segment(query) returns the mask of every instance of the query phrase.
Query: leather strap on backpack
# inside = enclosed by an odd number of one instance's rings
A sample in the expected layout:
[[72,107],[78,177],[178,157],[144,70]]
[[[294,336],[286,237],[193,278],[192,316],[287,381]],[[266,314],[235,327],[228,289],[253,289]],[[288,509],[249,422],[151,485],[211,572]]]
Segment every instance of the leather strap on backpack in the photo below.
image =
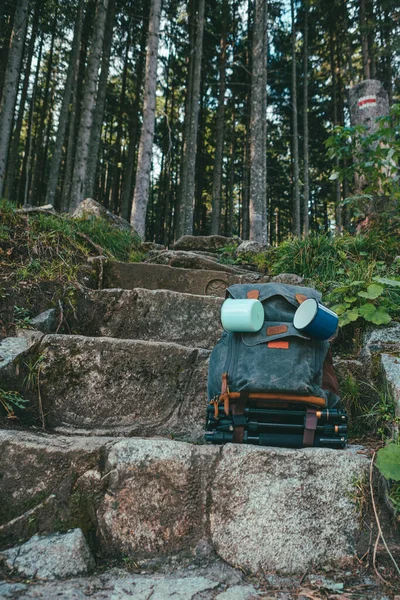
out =
[[249,392],[247,391],[240,392],[240,396],[234,404],[232,404],[232,408],[233,434],[233,443],[243,443],[244,435],[244,429],[246,422],[244,415],[244,410],[247,404],[249,396]]
[[309,447],[313,446],[317,424],[317,417],[316,410],[311,409],[307,409],[305,420],[305,425],[303,439],[303,444],[305,447]]

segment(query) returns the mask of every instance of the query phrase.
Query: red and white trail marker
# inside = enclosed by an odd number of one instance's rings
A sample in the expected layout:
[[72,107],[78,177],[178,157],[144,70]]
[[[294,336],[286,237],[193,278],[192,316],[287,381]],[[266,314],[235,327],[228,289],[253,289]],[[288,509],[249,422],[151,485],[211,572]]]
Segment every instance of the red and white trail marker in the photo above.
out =
[[367,107],[372,105],[376,105],[377,101],[377,100],[376,96],[372,95],[368,96],[361,97],[358,101],[356,105],[360,108],[358,109],[363,109]]

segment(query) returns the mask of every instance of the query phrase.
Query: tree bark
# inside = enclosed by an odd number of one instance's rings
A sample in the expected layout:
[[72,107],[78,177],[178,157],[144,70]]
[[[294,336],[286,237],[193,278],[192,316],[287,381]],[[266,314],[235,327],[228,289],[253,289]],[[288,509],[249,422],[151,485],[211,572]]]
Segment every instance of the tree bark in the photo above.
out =
[[136,164],[136,154],[137,142],[139,134],[139,112],[141,92],[142,88],[145,62],[144,58],[145,54],[146,40],[146,28],[142,24],[141,40],[139,54],[135,67],[135,75],[136,73],[134,88],[135,92],[134,99],[129,112],[129,137],[128,152],[124,167],[124,176],[123,181],[121,215],[125,220],[130,220],[131,208],[131,201],[134,189],[133,182]]
[[304,75],[303,98],[303,116],[304,138],[304,144],[303,148],[304,156],[304,176],[303,203],[303,235],[306,236],[309,234],[309,137],[308,114],[308,23],[309,1],[305,0],[304,11],[305,9],[304,32]]
[[20,69],[28,18],[28,0],[18,0],[14,19],[13,30],[11,36],[7,67],[5,76],[4,87],[0,107],[0,199],[2,198],[6,171],[6,166],[9,149],[11,133],[17,93]]
[[7,168],[6,188],[6,192],[5,196],[11,200],[14,199],[16,174],[18,162],[18,155],[21,133],[23,122],[31,72],[31,68],[39,20],[41,5],[41,0],[36,0],[35,8],[30,39],[25,67],[25,73],[19,105],[17,122],[13,134]]
[[359,16],[360,20],[360,28],[362,48],[363,66],[364,79],[371,79],[370,66],[370,60],[368,42],[368,37],[366,15],[366,11],[365,0],[360,0],[360,12]]
[[156,97],[158,52],[161,8],[161,0],[151,0],[150,15],[146,61],[143,115],[143,122],[139,146],[138,163],[136,180],[130,221],[132,226],[141,238],[145,239],[146,221],[146,214],[149,197],[151,164],[152,158],[152,150],[155,126],[155,113]]
[[108,3],[108,0],[98,0],[97,9],[94,24],[94,28],[91,52],[89,58],[83,94],[81,118],[79,128],[70,198],[69,210],[72,212],[83,199],[87,173],[87,162],[89,153],[90,137],[93,120],[93,116],[96,98],[98,79],[98,72],[101,59]]
[[250,144],[250,240],[266,244],[267,240],[266,169],[266,97],[267,67],[266,63],[267,53],[267,0],[256,0],[255,5],[252,53],[251,115],[250,122],[251,139]]
[[291,85],[292,107],[292,127],[293,139],[292,143],[293,179],[293,206],[292,229],[293,236],[299,237],[301,233],[300,218],[300,197],[299,174],[299,160],[298,137],[298,123],[297,100],[297,85],[296,62],[296,31],[294,5],[294,0],[291,0],[292,37],[292,78]]
[[58,179],[59,175],[63,144],[67,126],[69,108],[73,90],[73,86],[76,79],[79,66],[79,53],[81,40],[84,0],[79,0],[75,24],[73,40],[69,58],[69,62],[62,103],[59,118],[55,144],[50,169],[46,197],[46,204],[50,204],[54,205]]
[[[329,31],[330,53],[330,62],[332,82],[332,94],[333,116],[333,122],[335,126],[339,124],[338,119],[338,94],[337,71],[337,66],[335,56],[335,49],[333,27],[331,26]],[[335,179],[335,211],[336,229],[337,233],[342,233],[342,220],[341,197],[341,188],[340,179]],[[339,169],[339,159],[336,158],[335,165],[337,172]]]
[[184,140],[183,156],[182,161],[183,166],[181,180],[180,200],[178,230],[178,236],[192,234],[193,230],[193,221],[195,189],[195,171],[199,104],[203,40],[205,0],[198,0],[197,20],[195,46],[192,50],[190,65],[193,75],[192,79],[193,83],[192,87],[187,92],[189,100],[186,105],[188,112],[188,128],[187,135]]
[[218,234],[220,230],[221,200],[223,160],[225,108],[226,72],[227,27],[228,27],[227,19],[228,7],[227,0],[223,0],[223,17],[222,21],[223,29],[220,44],[220,53],[218,107],[216,119],[216,142],[212,194],[211,234]]
[[107,14],[106,28],[103,42],[102,63],[97,92],[96,97],[95,109],[93,115],[93,121],[90,133],[90,143],[89,141],[90,152],[87,159],[87,172],[84,193],[85,197],[92,197],[96,196],[94,191],[100,143],[105,106],[108,76],[113,35],[115,12],[115,0],[109,0],[109,4]]

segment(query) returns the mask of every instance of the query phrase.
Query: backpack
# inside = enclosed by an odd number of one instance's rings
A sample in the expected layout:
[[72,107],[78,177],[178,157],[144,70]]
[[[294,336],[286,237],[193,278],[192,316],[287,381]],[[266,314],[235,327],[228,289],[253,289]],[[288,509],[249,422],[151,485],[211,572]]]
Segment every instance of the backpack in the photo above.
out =
[[[292,318],[302,302],[311,297],[320,302],[321,294],[312,288],[273,283],[261,284],[237,284],[227,288],[226,297],[236,299],[256,298],[261,301],[264,309],[264,323],[260,331],[253,333],[228,333],[224,331],[210,355],[208,378],[208,398],[214,409],[209,406],[209,412],[215,409],[214,415],[218,420],[218,412],[223,404],[225,416],[236,414],[236,427],[241,422],[233,437],[233,441],[243,441],[244,408],[249,405],[282,409],[302,408],[305,416],[304,426],[307,430],[307,418],[311,429],[315,429],[317,411],[328,411],[328,421],[337,416],[332,422],[341,424],[346,420],[344,411],[340,410],[340,400],[337,379],[333,369],[329,342],[309,338],[294,327]],[[314,445],[314,432],[307,442],[305,435],[304,445]]]

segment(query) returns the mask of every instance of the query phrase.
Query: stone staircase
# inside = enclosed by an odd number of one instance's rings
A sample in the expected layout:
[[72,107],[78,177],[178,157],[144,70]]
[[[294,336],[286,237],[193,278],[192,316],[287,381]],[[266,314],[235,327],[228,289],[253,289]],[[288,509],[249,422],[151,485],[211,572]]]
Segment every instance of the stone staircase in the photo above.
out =
[[0,372],[9,389],[20,389],[30,375],[33,389],[30,396],[37,415],[45,420],[46,432],[37,428],[0,430],[0,541],[3,547],[28,538],[35,533],[49,533],[80,526],[98,556],[144,558],[186,554],[195,556],[202,546],[212,547],[228,564],[251,573],[274,571],[291,574],[353,558],[363,536],[356,508],[357,487],[368,477],[369,460],[358,446],[341,451],[329,449],[298,450],[234,445],[218,447],[201,444],[205,419],[207,366],[210,352],[221,332],[219,314],[224,287],[238,281],[261,281],[259,274],[238,275],[221,271],[184,269],[168,265],[108,263],[97,262],[98,288],[78,295],[76,327],[71,335],[26,332],[24,346]]

